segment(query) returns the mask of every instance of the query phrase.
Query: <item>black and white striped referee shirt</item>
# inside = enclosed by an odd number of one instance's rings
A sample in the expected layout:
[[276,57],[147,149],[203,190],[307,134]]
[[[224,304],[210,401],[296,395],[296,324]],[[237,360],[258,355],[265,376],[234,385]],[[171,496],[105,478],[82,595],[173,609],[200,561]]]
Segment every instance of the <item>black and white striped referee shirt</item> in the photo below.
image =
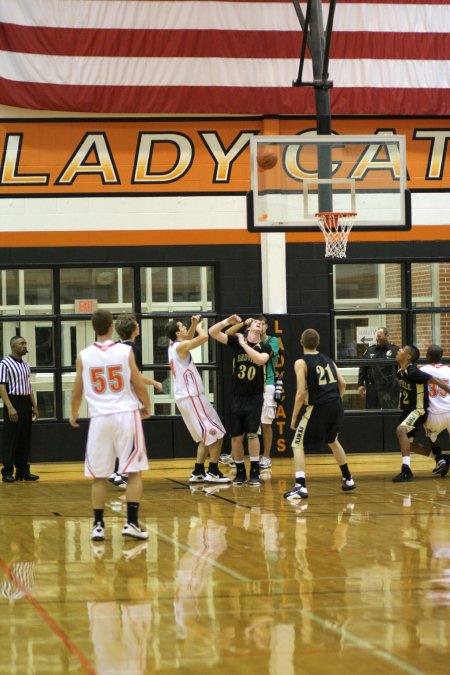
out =
[[6,384],[9,395],[17,395],[22,396],[31,395],[32,391],[31,382],[31,372],[28,363],[16,359],[11,356],[6,356],[0,363],[0,384]]

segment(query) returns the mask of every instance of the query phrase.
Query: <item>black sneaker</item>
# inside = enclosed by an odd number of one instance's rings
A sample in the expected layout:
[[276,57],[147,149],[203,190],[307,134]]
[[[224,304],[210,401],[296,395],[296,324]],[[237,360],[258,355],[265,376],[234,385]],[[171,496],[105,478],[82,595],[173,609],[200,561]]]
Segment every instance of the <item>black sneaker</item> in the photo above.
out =
[[11,474],[2,474],[2,481],[5,482],[11,483],[15,482],[15,479],[13,475]]
[[236,476],[233,481],[233,485],[241,486],[242,485],[247,481],[247,475],[245,469],[244,471],[237,473]]
[[444,458],[443,458],[438,461],[437,461],[435,466],[432,472],[435,476],[436,475],[443,477],[447,474],[449,470],[449,466]]
[[413,480],[413,474],[409,466],[404,464],[402,464],[401,471],[399,474],[392,478],[392,482],[396,483],[403,482],[409,482]]
[[17,481],[35,481],[39,480],[40,476],[30,473],[23,474],[17,473],[16,472],[15,479]]
[[251,471],[249,480],[247,481],[247,485],[254,487],[260,486],[262,482],[260,477],[258,473],[252,473]]

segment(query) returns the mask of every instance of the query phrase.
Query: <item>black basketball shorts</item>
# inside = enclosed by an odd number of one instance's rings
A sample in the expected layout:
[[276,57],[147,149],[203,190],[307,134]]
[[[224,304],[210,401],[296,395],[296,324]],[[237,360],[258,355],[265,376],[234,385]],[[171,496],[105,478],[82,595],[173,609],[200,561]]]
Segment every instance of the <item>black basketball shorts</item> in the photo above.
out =
[[263,394],[258,394],[249,396],[239,396],[233,395],[231,399],[231,420],[230,429],[231,437],[241,436],[245,433],[257,433],[259,429],[261,421],[261,415],[263,404]]
[[293,448],[303,445],[304,449],[313,452],[318,451],[323,443],[329,444],[337,440],[338,435],[343,419],[343,407],[341,399],[339,398],[326,403],[314,406],[310,405],[304,409],[292,443]]

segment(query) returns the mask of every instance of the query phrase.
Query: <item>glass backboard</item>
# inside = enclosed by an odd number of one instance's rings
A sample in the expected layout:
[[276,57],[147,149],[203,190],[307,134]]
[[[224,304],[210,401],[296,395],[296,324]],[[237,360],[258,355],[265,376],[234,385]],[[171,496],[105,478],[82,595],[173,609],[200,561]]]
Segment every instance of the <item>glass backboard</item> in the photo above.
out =
[[251,191],[247,197],[248,230],[253,231],[312,231],[317,229],[316,212],[356,212],[353,230],[407,229],[411,227],[410,195],[406,187],[406,137],[401,135],[384,134],[365,136],[336,135],[318,136],[255,136],[250,141]]

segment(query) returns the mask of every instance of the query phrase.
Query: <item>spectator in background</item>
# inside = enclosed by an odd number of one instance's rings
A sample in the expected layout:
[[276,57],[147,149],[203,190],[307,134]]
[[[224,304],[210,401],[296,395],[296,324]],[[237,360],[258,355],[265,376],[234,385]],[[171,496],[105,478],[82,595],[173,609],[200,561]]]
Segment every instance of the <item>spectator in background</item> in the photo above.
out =
[[[379,408],[392,409],[399,408],[399,387],[396,378],[396,369],[395,358],[399,347],[389,342],[387,328],[381,327],[375,332],[375,344],[370,345],[364,357],[374,361],[373,365],[364,366],[359,369],[358,384],[358,393],[365,401],[367,409]],[[393,363],[385,363],[389,361]]]

